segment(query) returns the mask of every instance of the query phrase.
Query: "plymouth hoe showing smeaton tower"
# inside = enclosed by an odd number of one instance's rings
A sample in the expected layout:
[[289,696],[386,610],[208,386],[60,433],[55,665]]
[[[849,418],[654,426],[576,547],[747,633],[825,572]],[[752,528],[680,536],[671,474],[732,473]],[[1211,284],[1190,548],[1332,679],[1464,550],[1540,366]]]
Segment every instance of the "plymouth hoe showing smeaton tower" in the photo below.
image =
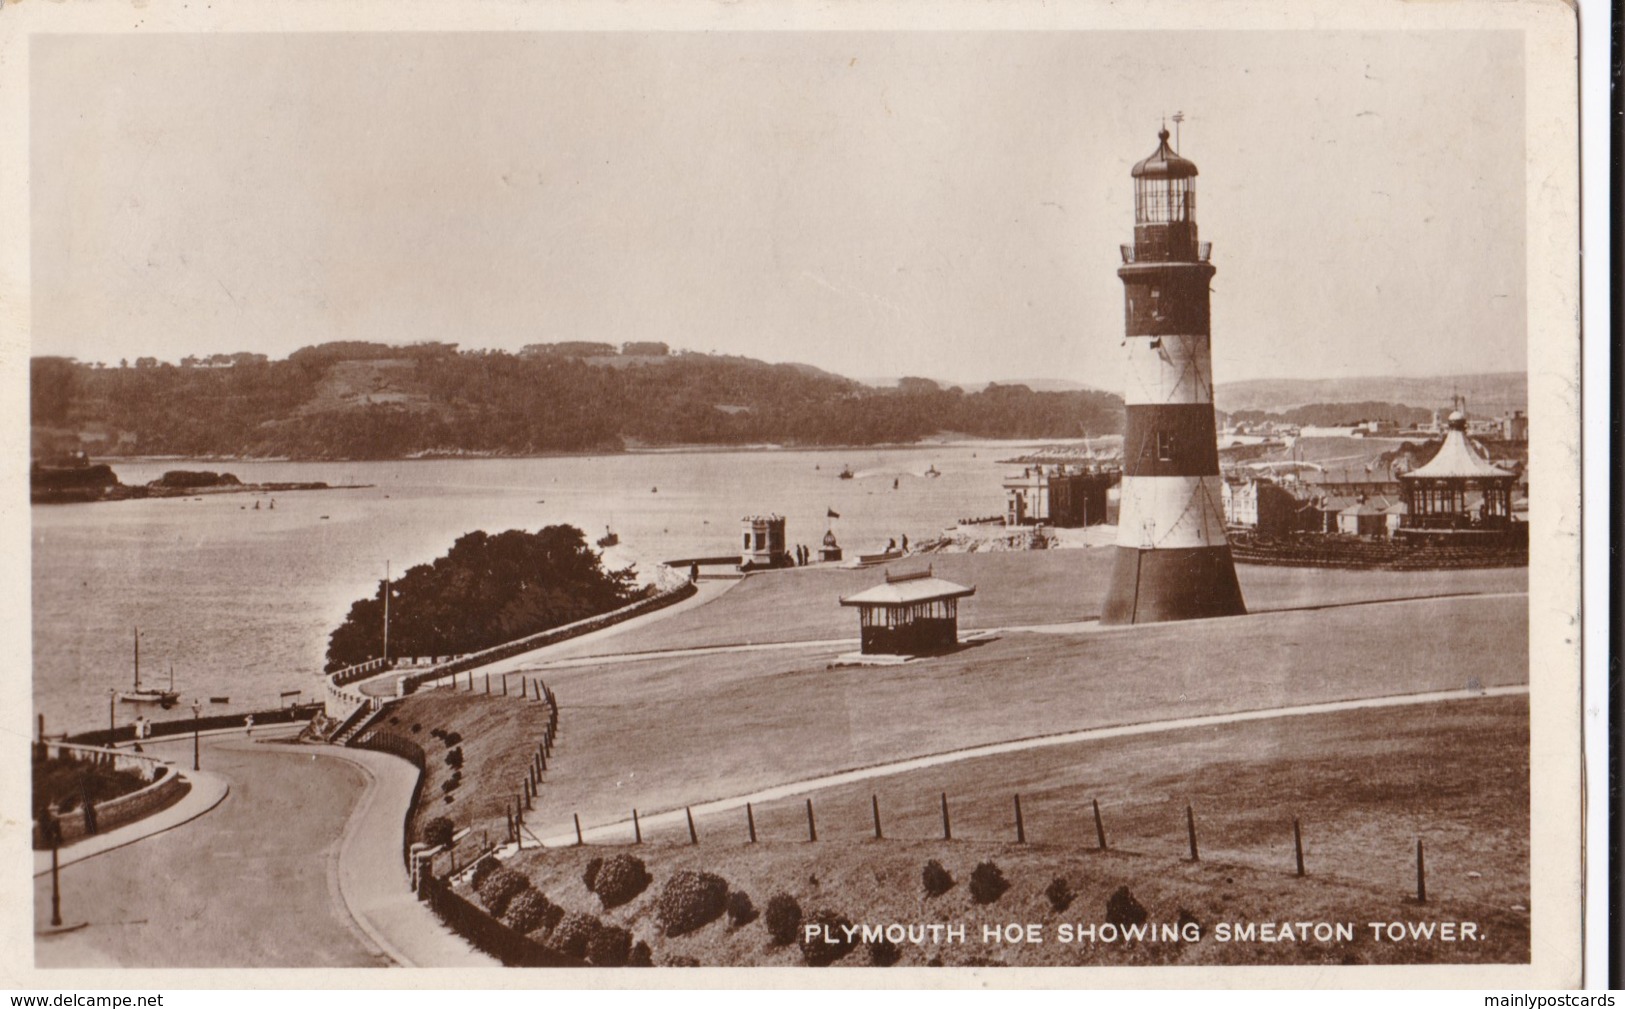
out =
[[1119,529],[1115,561],[1101,620],[1107,624],[1129,624],[1244,614],[1245,608],[1225,531],[1212,396],[1209,283],[1215,271],[1210,261],[1211,243],[1199,242],[1195,214],[1197,166],[1170,149],[1167,129],[1162,129],[1157,151],[1134,166],[1135,218],[1134,244],[1121,246],[1123,264],[1118,271],[1125,287],[1128,366]]

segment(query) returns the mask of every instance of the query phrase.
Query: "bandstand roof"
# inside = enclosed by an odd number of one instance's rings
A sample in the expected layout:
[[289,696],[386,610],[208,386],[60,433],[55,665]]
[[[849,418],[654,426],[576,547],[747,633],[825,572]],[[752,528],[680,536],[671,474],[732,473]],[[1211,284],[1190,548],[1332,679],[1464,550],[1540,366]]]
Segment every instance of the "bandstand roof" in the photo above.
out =
[[930,572],[923,572],[918,575],[890,578],[884,583],[840,600],[841,606],[866,606],[891,607],[966,597],[974,594],[975,589],[933,576]]
[[1496,467],[1480,455],[1470,444],[1464,431],[1465,423],[1459,413],[1453,413],[1450,420],[1451,426],[1439,450],[1427,464],[1400,475],[1401,479],[1458,479],[1513,478],[1514,474]]

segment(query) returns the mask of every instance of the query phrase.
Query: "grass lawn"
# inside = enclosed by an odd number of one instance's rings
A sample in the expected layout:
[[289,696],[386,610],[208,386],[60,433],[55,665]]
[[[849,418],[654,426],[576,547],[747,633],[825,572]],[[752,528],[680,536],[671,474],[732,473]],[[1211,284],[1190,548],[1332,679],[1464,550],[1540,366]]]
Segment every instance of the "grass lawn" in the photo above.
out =
[[[506,806],[522,788],[532,754],[542,738],[547,721],[547,707],[538,701],[441,689],[427,691],[404,698],[391,707],[377,729],[408,739],[422,747],[428,759],[420,797],[409,828],[409,840],[419,840],[423,823],[436,816],[449,817],[459,828],[470,827],[477,844],[482,833],[498,844],[506,837]],[[445,758],[452,748],[431,733],[436,729],[462,736],[456,747],[463,752],[461,784],[448,794],[442,786],[454,773]]]
[[[756,819],[763,844],[745,845],[743,824],[701,821],[701,845],[688,846],[685,832],[650,836],[636,851],[655,879],[641,897],[606,912],[580,880],[585,861],[611,853],[606,846],[526,852],[512,862],[555,902],[628,928],[654,948],[656,964],[685,956],[709,965],[791,965],[801,962],[797,948],[773,946],[760,920],[733,929],[724,917],[683,937],[659,935],[654,910],[663,883],[680,868],[720,874],[761,909],[774,892],[790,892],[806,911],[833,909],[857,923],[953,923],[967,926],[965,944],[901,946],[902,965],[1059,965],[1098,964],[1526,962],[1529,956],[1528,725],[1525,698],[1481,698],[1378,712],[1342,712],[1060,747],[955,764],[817,794],[820,840],[807,844],[801,800],[760,807]],[[1157,924],[1191,916],[1204,928],[1202,941],[1080,944],[1058,941],[1057,925],[1103,923],[1108,895],[1126,885]],[[1354,941],[1217,942],[1215,924],[1282,922],[1352,922]],[[1376,941],[1367,925],[1371,922],[1474,921],[1479,941]],[[972,901],[967,883],[978,861],[995,860],[1012,887],[991,905]],[[983,943],[982,924],[1043,923],[1043,944]],[[921,867],[935,857],[958,881],[945,895],[927,899],[921,887]],[[1429,903],[1415,904],[1413,846],[1418,835],[1429,844]],[[1187,800],[1196,806],[1202,861],[1187,861],[1183,817]],[[1112,851],[1096,852],[1087,798],[1102,801]],[[1290,820],[1303,818],[1308,876],[1293,875]],[[1013,844],[1011,793],[1021,791],[1030,844]],[[1064,912],[1053,909],[1043,892],[1059,876],[1077,896]],[[950,793],[956,840],[942,842],[936,795]],[[887,839],[870,840],[870,793],[880,794]],[[868,949],[858,948],[841,965],[867,964]]]
[[540,836],[568,831],[573,812],[588,826],[625,819],[634,806],[645,812],[673,808],[840,770],[986,743],[1108,725],[1362,697],[1466,688],[1474,678],[1485,686],[1528,682],[1527,599],[1503,597],[1428,600],[1062,634],[1007,633],[998,640],[947,656],[893,667],[827,668],[833,653],[810,649],[668,657],[550,670],[547,675],[561,703],[560,739],[541,805],[529,821]]
[[[856,570],[816,567],[751,574],[715,601],[607,640],[600,651],[619,653],[738,644],[855,638],[858,632],[856,611],[839,606],[838,599],[882,582],[882,569]],[[1098,618],[1115,551],[1103,548],[1049,551],[925,555],[891,565],[892,572],[922,570],[929,564],[939,576],[978,588],[975,596],[960,602],[960,627],[970,629],[1066,622]],[[1238,574],[1250,611],[1468,592],[1519,592],[1527,590],[1527,570],[1515,569],[1419,572],[1349,571],[1238,565]]]

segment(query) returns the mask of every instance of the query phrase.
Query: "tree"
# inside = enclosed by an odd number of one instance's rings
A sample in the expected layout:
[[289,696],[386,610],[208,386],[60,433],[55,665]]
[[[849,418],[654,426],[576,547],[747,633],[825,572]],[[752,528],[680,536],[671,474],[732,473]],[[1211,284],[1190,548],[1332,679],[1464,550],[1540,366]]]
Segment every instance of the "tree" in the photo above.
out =
[[[631,570],[606,570],[579,528],[557,524],[532,533],[514,529],[494,535],[479,530],[460,537],[444,557],[409,569],[389,587],[390,652],[394,655],[447,655],[477,651],[618,608],[634,596]],[[331,670],[362,662],[383,654],[383,583],[378,594],[354,602],[346,619],[330,636],[327,668]]]

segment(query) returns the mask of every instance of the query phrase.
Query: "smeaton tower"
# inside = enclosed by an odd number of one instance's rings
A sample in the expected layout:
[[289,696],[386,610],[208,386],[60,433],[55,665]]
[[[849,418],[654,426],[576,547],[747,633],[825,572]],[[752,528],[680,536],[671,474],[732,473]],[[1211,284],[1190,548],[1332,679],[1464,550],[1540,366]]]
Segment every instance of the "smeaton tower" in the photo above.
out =
[[1170,149],[1167,129],[1161,130],[1157,151],[1134,166],[1135,222],[1133,245],[1121,245],[1123,264],[1118,271],[1125,287],[1128,372],[1119,529],[1114,566],[1102,617],[1104,624],[1130,624],[1244,614],[1245,608],[1224,527],[1212,392],[1209,283],[1216,270],[1210,263],[1211,243],[1199,242],[1195,217],[1197,166]]

